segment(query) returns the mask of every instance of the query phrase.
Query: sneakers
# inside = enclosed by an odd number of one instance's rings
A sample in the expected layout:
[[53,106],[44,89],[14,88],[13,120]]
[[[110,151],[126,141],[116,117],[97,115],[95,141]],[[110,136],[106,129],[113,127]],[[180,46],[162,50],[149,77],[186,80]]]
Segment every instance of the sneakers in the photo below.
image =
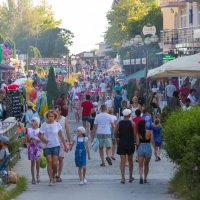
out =
[[84,185],[85,184],[87,183],[87,179],[85,177],[83,180]]
[[82,185],[87,184],[87,179],[85,178],[82,180],[81,180],[79,184]]

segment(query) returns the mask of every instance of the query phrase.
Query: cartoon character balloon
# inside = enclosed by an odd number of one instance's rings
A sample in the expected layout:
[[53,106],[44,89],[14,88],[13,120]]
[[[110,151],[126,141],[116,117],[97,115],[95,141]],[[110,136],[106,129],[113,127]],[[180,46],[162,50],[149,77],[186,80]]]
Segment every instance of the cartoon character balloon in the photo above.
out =
[[33,80],[27,80],[25,81],[26,87],[26,101],[30,101],[33,102],[34,105],[36,105],[37,93],[36,89],[32,86]]

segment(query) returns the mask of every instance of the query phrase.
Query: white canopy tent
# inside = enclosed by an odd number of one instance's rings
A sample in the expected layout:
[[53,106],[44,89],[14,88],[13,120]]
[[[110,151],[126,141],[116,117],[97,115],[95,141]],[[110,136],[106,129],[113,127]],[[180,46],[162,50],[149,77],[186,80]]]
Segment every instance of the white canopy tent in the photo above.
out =
[[197,54],[189,56],[180,57],[174,60],[168,62],[159,67],[148,71],[148,73],[147,77],[157,78],[166,77],[172,77],[191,76],[199,76],[200,74],[200,53]]

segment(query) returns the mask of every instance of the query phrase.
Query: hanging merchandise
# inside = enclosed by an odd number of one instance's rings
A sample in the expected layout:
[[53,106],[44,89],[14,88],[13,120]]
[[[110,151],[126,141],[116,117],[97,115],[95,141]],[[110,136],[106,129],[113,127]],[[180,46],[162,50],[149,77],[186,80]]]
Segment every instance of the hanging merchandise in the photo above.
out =
[[2,45],[0,45],[0,65],[2,61]]

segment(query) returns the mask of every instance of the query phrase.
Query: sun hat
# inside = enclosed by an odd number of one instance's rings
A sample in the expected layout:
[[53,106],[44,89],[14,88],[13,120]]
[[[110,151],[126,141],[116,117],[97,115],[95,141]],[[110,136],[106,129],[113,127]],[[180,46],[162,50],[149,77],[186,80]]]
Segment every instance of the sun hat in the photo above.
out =
[[40,124],[40,119],[37,117],[33,117],[31,121],[35,121],[39,127]]
[[9,144],[9,138],[6,136],[2,136],[4,135],[0,136],[0,141],[5,144]]
[[85,128],[81,126],[76,129],[80,131],[84,134],[86,133],[86,132]]
[[124,109],[123,112],[123,116],[125,116],[125,117],[130,115],[132,111],[129,109]]

